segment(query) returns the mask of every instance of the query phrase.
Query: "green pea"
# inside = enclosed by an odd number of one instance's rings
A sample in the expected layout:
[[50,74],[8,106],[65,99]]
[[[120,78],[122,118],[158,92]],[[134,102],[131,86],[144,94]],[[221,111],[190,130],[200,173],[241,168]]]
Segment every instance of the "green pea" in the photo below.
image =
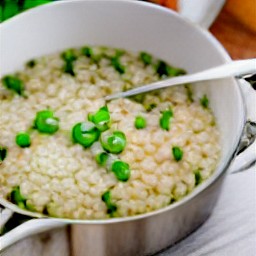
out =
[[5,20],[10,18],[19,13],[19,11],[18,4],[14,1],[4,1],[4,3],[2,11],[2,20]]
[[124,74],[125,72],[125,68],[120,61],[120,60],[119,56],[114,56],[116,57],[112,57],[111,60],[111,64],[114,68],[115,70],[121,74]]
[[178,161],[182,160],[183,156],[183,152],[180,148],[175,146],[175,147],[172,148],[172,153],[175,160]]
[[26,209],[31,211],[35,211],[35,210],[34,206],[30,203],[28,201],[25,196],[22,195],[19,186],[15,186],[17,187],[14,187],[9,196],[9,200],[13,203],[17,205],[18,207],[22,209]]
[[36,210],[35,206],[28,202],[28,200],[26,200],[26,202],[25,206],[27,210],[32,211],[36,211]]
[[5,157],[6,159],[7,153],[7,148],[2,146],[0,146],[0,162],[4,161]]
[[185,88],[187,93],[187,97],[189,102],[194,102],[193,96],[193,92],[191,87],[188,83],[186,86],[185,84]]
[[[3,11],[3,7],[1,4],[0,6],[0,22],[4,21]],[[0,236],[1,234],[1,228],[0,230]]]
[[195,186],[199,185],[202,181],[201,169],[198,169],[194,171],[195,179]]
[[145,109],[147,112],[151,112],[153,109],[157,107],[157,104],[156,103],[152,103],[150,104],[146,104],[144,105]]
[[168,66],[167,70],[168,76],[173,77],[183,75],[187,74],[186,73],[186,71],[185,70],[180,68],[176,68]]
[[23,5],[23,9],[26,9],[24,10],[28,9],[44,4],[46,4],[52,2],[52,0],[35,0],[37,1],[33,0],[35,1],[31,0],[25,0]]
[[209,106],[209,100],[207,96],[208,95],[204,95],[200,100],[200,104],[201,104],[203,108],[208,108]]
[[115,54],[116,57],[120,57],[124,55],[125,54],[125,50],[121,49],[116,49]]
[[142,129],[146,127],[147,123],[146,124],[146,120],[145,118],[141,116],[137,116],[135,119],[135,123],[134,124],[137,130],[138,129]]
[[109,191],[105,192],[102,196],[102,201],[106,203],[109,203],[111,200],[111,193],[112,192]]
[[157,64],[156,67],[156,72],[158,73],[159,77],[163,77],[168,76],[170,77],[177,76],[181,75],[186,74],[186,71],[182,69],[178,68],[170,67],[172,66],[168,65],[165,61],[160,60]]
[[140,55],[140,60],[146,65],[150,65],[152,62],[152,56],[149,54],[145,52],[141,52]]
[[8,75],[4,77],[3,77],[2,81],[4,86],[9,89],[15,91],[17,94],[22,95],[23,95],[25,87],[23,81],[21,81],[18,77],[9,75]]
[[111,197],[111,193],[112,192],[109,191],[105,192],[102,196],[102,201],[105,202],[107,209],[107,213],[111,215],[115,212],[116,212],[117,208],[117,206],[113,203],[112,202]]
[[67,73],[71,75],[71,76],[75,76],[74,68],[73,64],[74,62],[77,58],[77,56],[75,54],[73,49],[69,49],[67,50],[61,54],[62,59],[65,61],[64,67],[63,68],[65,73]]
[[144,93],[140,94],[129,97],[130,99],[138,103],[143,104],[144,100],[145,102],[146,95],[147,94]]
[[59,129],[59,120],[56,116],[55,118],[54,115],[53,111],[49,110],[42,110],[44,111],[39,111],[36,116],[34,123],[34,126],[39,132],[48,134],[52,134],[58,131]]
[[176,200],[175,198],[171,198],[170,203],[171,204],[177,201]]
[[89,58],[90,58],[91,62],[96,64],[100,62],[101,59],[105,56],[104,53],[95,54],[94,50],[92,50],[94,49],[88,46],[84,46],[81,50],[82,54]]
[[49,211],[48,210],[48,206],[46,206],[48,205],[44,206],[42,214],[43,213],[45,215],[50,215]]
[[117,154],[121,153],[124,149],[126,145],[126,137],[124,133],[120,131],[115,131],[113,132],[108,132],[102,133],[101,138],[101,144],[104,150],[105,150],[110,153]]
[[163,61],[159,61],[156,66],[156,72],[158,73],[159,77],[166,76],[168,76],[168,65],[167,63]]
[[21,204],[25,204],[26,198],[21,194],[20,187],[18,186],[16,187],[14,187],[10,194],[10,201],[16,204],[21,203]]
[[32,68],[36,66],[37,62],[36,61],[32,59],[33,60],[28,61],[26,64],[27,67]]
[[74,62],[68,61],[64,64],[64,68],[63,68],[65,73],[72,75],[70,76],[75,76],[74,68],[73,63]]
[[102,166],[106,165],[107,160],[109,156],[108,155],[106,152],[102,152],[98,154],[95,156],[95,158],[96,162],[100,165]]
[[103,55],[101,54],[93,54],[91,57],[92,62],[96,64],[98,64],[100,62],[103,57]]
[[107,106],[103,106],[105,107],[101,107],[95,114],[89,114],[88,116],[88,120],[94,123],[97,128],[102,132],[108,129],[109,129],[110,119],[110,114],[108,109]]
[[131,173],[130,168],[128,164],[120,160],[116,160],[112,165],[111,167],[111,171],[115,174],[116,178],[120,181],[125,182],[130,178]]
[[16,203],[18,207],[25,210],[26,208],[25,201],[23,202],[19,201],[21,202],[18,202]]
[[164,130],[169,131],[170,127],[170,121],[173,116],[173,112],[171,110],[167,110],[162,112],[162,116],[160,118],[159,123],[160,127]]
[[31,141],[30,136],[29,134],[24,132],[21,132],[17,134],[16,137],[16,144],[21,147],[23,148],[28,147],[31,145]]
[[35,124],[35,128],[42,133],[45,133],[52,134],[58,131],[59,127],[59,119],[56,117],[54,117],[54,113],[52,111],[48,110],[44,110],[37,113],[36,118],[34,124]]
[[77,57],[73,49],[69,49],[65,51],[61,54],[61,58],[62,57],[64,61],[69,62],[75,61],[77,58]]
[[72,132],[72,137],[74,142],[79,144],[86,148],[90,147],[95,141],[97,141],[100,135],[100,133],[99,131],[93,123],[89,122],[85,122],[81,123],[78,123],[73,127]]
[[89,58],[93,56],[93,49],[90,47],[86,46],[81,49],[83,50],[81,50],[83,55],[87,56]]

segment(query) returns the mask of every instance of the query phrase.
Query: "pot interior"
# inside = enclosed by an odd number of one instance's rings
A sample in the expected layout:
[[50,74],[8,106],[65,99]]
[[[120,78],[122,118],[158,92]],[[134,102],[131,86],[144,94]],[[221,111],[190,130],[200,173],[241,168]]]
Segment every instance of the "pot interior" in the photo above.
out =
[[[98,45],[122,48],[132,51],[146,51],[176,66],[184,68],[190,73],[209,68],[229,61],[227,54],[216,40],[207,32],[184,20],[173,12],[155,5],[130,1],[63,1],[39,7],[13,18],[1,25],[1,64],[0,71],[2,75],[12,72],[22,67],[25,62],[33,58],[63,50],[67,48],[88,45]],[[231,78],[210,82],[203,86],[199,84],[195,86],[196,92],[202,94],[206,93],[210,100],[210,105],[214,112],[221,132],[222,156],[217,172],[213,177],[221,173],[233,155],[241,134],[244,122],[244,107],[240,91],[235,80]]]

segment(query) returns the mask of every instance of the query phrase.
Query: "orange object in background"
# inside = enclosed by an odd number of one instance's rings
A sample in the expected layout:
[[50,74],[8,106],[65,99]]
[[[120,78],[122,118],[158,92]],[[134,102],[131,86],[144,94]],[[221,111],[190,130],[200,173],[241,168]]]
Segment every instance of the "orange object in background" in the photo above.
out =
[[[227,0],[224,9],[240,22],[246,26],[248,28],[256,32],[256,0]],[[153,2],[169,8],[173,9],[177,11],[178,9],[178,1],[180,0],[151,0],[151,2]]]
[[[256,0],[227,0],[222,10],[211,27],[210,31],[223,45],[229,53],[233,59],[240,59],[255,58],[256,56]],[[178,4],[179,0],[147,0],[167,7],[178,11]]]
[[159,4],[163,6],[165,6],[174,10],[177,10],[177,0],[150,0],[150,2],[155,2],[153,3]]
[[228,0],[220,14],[217,19],[213,24],[210,29],[210,30],[221,43],[222,43],[233,59],[240,59],[255,58],[256,56],[256,0]]
[[177,10],[177,1],[175,0],[164,0],[164,5],[167,7],[171,8],[175,10]]
[[248,28],[256,32],[256,1],[254,0],[228,0],[224,8],[231,14],[239,21],[245,25]]

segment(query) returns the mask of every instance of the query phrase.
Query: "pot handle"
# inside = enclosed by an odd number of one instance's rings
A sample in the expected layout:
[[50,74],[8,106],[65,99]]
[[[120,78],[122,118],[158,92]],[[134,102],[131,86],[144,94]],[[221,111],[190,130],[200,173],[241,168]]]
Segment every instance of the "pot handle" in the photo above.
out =
[[[243,136],[241,140],[237,151],[237,155],[229,169],[229,173],[237,173],[248,169],[256,163],[256,142],[254,142],[256,137],[256,111],[255,112],[256,106],[255,104],[256,100],[256,93],[252,89],[252,88],[256,89],[256,74],[246,79],[248,82],[244,80],[240,80],[242,93],[243,92],[248,114],[248,120],[245,127]],[[227,0],[207,0],[209,1],[201,0],[177,0],[177,6],[178,12],[185,18],[196,24],[200,25],[203,28],[208,29],[214,21],[224,5]],[[251,86],[247,83],[250,82]],[[249,120],[255,120],[254,122]]]
[[237,150],[237,155],[229,170],[230,173],[237,173],[248,169],[256,163],[256,121],[249,121],[252,120],[256,120],[256,94],[254,86],[255,84],[255,75],[247,78],[246,77],[246,81],[242,79],[239,81],[241,85],[242,93],[243,91],[247,112],[247,116],[248,120],[245,125],[244,132]]
[[237,155],[229,169],[229,172],[234,174],[248,169],[253,166],[256,162],[256,142],[254,142],[256,137],[256,124],[255,122],[247,121],[246,125],[245,126],[244,133],[240,142],[238,149]]
[[[44,232],[50,230],[54,228],[65,227],[66,223],[56,220],[45,218],[46,219],[41,218],[41,219],[32,218],[17,226],[16,227],[0,237],[0,255],[3,250],[4,250],[11,245],[24,238],[33,235]],[[6,208],[2,209],[4,210],[1,210],[0,217],[0,227],[2,230],[4,226],[7,222],[12,221],[12,218],[17,218],[17,214],[16,213],[16,217],[14,212]]]

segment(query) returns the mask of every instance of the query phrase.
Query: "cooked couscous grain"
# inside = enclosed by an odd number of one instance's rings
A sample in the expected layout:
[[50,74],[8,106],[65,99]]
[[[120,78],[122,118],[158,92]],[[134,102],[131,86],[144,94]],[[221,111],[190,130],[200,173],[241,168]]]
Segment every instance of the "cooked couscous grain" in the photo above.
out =
[[[126,51],[103,47],[87,47],[80,49],[69,49],[63,53],[50,55],[34,60],[21,71],[2,80],[0,89],[0,196],[11,201],[22,208],[58,217],[81,219],[101,219],[113,217],[124,217],[149,212],[166,206],[182,198],[213,173],[218,163],[220,154],[219,133],[206,95],[196,98],[192,93],[192,87],[177,87],[134,97],[105,102],[104,96],[156,81],[167,76],[183,74],[184,70],[174,68],[146,53],[133,54]],[[38,126],[43,125],[43,131],[48,130],[49,121],[48,117],[38,120],[39,111],[47,111],[55,121],[54,131],[43,133]],[[18,133],[27,134],[32,142],[26,147],[21,147],[16,144],[15,138]],[[89,130],[87,123],[94,127],[95,137],[84,137]],[[76,131],[71,134],[74,126],[78,127]],[[138,126],[138,117],[142,118]]]

